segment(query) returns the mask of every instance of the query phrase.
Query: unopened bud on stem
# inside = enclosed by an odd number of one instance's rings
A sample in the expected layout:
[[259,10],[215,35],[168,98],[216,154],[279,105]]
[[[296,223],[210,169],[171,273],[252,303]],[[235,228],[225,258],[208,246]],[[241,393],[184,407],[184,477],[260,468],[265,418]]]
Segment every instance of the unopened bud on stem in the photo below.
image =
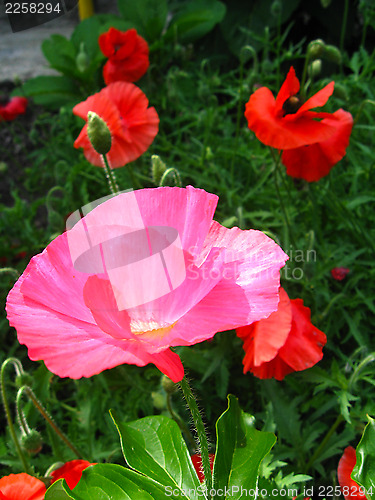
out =
[[87,133],[90,141],[92,145],[96,152],[102,155],[106,154],[110,151],[112,142],[111,134],[109,129],[105,121],[98,115],[95,112],[89,111],[87,116],[88,118],[87,129]]

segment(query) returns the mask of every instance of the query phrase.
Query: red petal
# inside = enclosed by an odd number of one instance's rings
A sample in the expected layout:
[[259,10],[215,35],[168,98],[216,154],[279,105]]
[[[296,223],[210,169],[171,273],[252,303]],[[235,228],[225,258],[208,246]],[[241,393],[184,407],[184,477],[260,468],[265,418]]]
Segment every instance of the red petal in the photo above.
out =
[[[191,456],[191,458],[192,462],[195,469],[200,482],[202,483],[205,479],[202,468],[202,462],[201,455],[199,454],[195,454]],[[209,459],[210,463],[211,471],[213,470],[213,464],[215,455],[213,454],[209,454]]]
[[92,465],[96,465],[84,460],[73,460],[66,463],[61,467],[55,470],[51,473],[52,479],[52,484],[59,479],[64,478],[66,481],[70,489],[73,489],[78,483],[81,478],[83,470]]
[[280,288],[279,294],[280,300],[277,311],[273,313],[266,319],[255,322],[251,325],[236,329],[237,334],[244,342],[244,349],[246,353],[244,359],[244,373],[249,370],[275,358],[279,350],[286,341],[292,324],[292,313],[290,300],[284,289]]
[[328,84],[305,102],[298,110],[296,113],[297,116],[302,114],[311,109],[324,106],[333,92],[334,88],[334,82],[331,82]]
[[345,278],[350,271],[350,269],[348,268],[342,267],[332,268],[331,273],[332,277],[336,280],[341,281]]
[[366,496],[360,491],[364,490],[351,478],[351,474],[353,470],[356,463],[356,453],[355,449],[351,445],[344,450],[344,453],[339,462],[337,473],[339,483],[342,488],[346,487],[347,490],[349,490],[349,494],[344,495],[344,491],[343,494],[346,500],[365,500]]
[[299,92],[300,87],[300,83],[295,74],[295,71],[293,67],[291,67],[287,75],[286,79],[282,85],[278,94],[276,98],[276,112],[282,114],[282,107],[286,100],[295,95]]
[[45,495],[46,487],[42,481],[25,473],[18,474],[13,474],[0,478],[0,490],[1,498],[8,500],[43,500]]
[[324,118],[321,123],[335,128],[333,135],[326,140],[310,145],[290,150],[284,151],[282,155],[282,162],[287,168],[287,174],[296,178],[303,178],[309,182],[316,181],[327,175],[333,166],[341,160],[346,153],[353,124],[353,119],[350,113],[340,109],[327,118]]
[[[85,101],[75,106],[72,111],[86,120],[88,111],[95,111],[107,124],[112,134],[112,145],[107,157],[112,168],[117,168],[135,160],[145,152],[153,141],[158,131],[159,118],[154,108],[148,108],[148,100],[142,91],[133,84],[125,82],[117,82],[107,86],[100,92],[90,97]],[[93,164],[97,166],[103,166],[100,155],[94,150],[87,136],[87,127],[85,126],[74,143],[75,147],[83,147],[86,158]]]
[[290,114],[280,118],[277,114],[275,101],[270,90],[264,87],[259,89],[250,97],[249,101],[246,105],[245,117],[247,118],[249,128],[254,131],[258,139],[265,144],[280,150],[291,149],[315,143],[327,139],[332,136],[335,130],[331,125],[317,121],[308,116],[298,116],[295,114]]

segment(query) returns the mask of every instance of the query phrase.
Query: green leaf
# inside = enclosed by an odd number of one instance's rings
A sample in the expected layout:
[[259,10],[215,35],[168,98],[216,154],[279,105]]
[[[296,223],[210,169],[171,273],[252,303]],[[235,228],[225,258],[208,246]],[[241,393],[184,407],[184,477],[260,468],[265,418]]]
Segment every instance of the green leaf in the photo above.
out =
[[98,464],[84,470],[81,479],[72,492],[66,484],[65,480],[54,483],[46,492],[45,500],[109,500],[165,500],[166,496],[166,490],[164,486],[156,483],[150,479],[135,472],[118,465],[112,464]]
[[64,500],[73,499],[76,497],[71,496],[71,491],[67,485],[66,481],[64,479],[60,479],[51,485],[51,486],[47,491],[45,495],[45,500]]
[[257,431],[253,426],[253,417],[241,410],[235,397],[230,395],[228,399],[228,408],[221,416],[216,424],[217,436],[217,447],[215,457],[213,473],[213,486],[215,490],[228,488],[231,493],[231,498],[241,498],[241,488],[248,491],[255,489],[257,485],[260,465],[265,456],[269,453],[276,441],[275,434]]
[[118,422],[112,412],[111,414],[120,435],[123,454],[129,466],[139,472],[146,475],[164,485],[182,490],[195,490],[199,487],[200,483],[191,460],[187,447],[177,424],[172,420],[164,416],[157,416],[147,417],[127,424]]
[[186,2],[182,8],[172,21],[165,35],[165,40],[172,40],[176,39],[183,43],[188,43],[196,40],[202,37],[211,31],[217,23],[221,22],[225,16],[226,10],[225,4],[217,0],[195,0],[190,2]]
[[73,80],[65,76],[38,76],[25,82],[23,86],[23,90],[26,96],[33,98],[36,104],[48,106],[55,109],[68,104],[73,105],[80,101],[82,98],[78,87]]
[[148,42],[152,42],[158,39],[160,36],[165,24],[168,12],[166,0],[138,0],[135,2],[127,0],[118,0],[118,8],[125,21],[132,23],[139,33],[141,35],[145,37]]
[[351,475],[355,481],[365,488],[368,498],[375,498],[375,421],[372,417],[367,416],[369,422],[366,426],[361,439],[356,449],[356,455],[357,461],[355,466]]
[[98,43],[98,39],[99,33],[101,29],[101,24],[97,17],[93,16],[80,22],[75,29],[71,37],[71,41],[75,47],[77,54],[81,46],[82,41],[83,42],[88,55],[90,59],[94,59],[100,52]]
[[50,64],[51,67],[68,76],[76,76],[77,74],[76,61],[77,51],[73,43],[61,35],[55,34],[48,39],[44,40],[41,47],[44,55]]

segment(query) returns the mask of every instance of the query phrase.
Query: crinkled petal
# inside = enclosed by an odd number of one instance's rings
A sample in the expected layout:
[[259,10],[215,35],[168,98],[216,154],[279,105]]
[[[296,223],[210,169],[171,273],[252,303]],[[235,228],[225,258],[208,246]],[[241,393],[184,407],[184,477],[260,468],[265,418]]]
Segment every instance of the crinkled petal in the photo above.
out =
[[258,367],[263,363],[270,361],[275,358],[281,348],[285,343],[288,337],[292,323],[292,310],[290,300],[285,291],[281,288],[279,294],[280,299],[277,311],[274,312],[267,318],[236,330],[237,335],[244,341],[245,356],[243,361],[244,367],[244,373],[250,370],[253,366]]
[[44,483],[38,479],[25,473],[18,474],[10,474],[9,476],[5,476],[0,479],[0,495],[6,500],[43,500],[46,490]]
[[76,459],[78,460],[73,460],[66,463],[62,466],[52,471],[51,475],[52,479],[51,483],[53,483],[60,479],[64,478],[67,483],[69,488],[72,489],[77,485],[81,478],[83,470],[84,470],[90,466],[95,465],[85,460],[80,460]]
[[322,122],[336,128],[334,134],[327,140],[299,148],[284,151],[282,155],[282,163],[286,166],[288,175],[297,178],[302,178],[310,182],[317,181],[328,174],[333,166],[341,160],[346,153],[353,124],[353,119],[350,113],[340,109],[334,113],[328,118],[324,118]]
[[282,150],[295,148],[315,143],[327,139],[333,135],[335,128],[329,124],[323,123],[312,119],[303,115],[289,114],[284,117],[277,117],[275,101],[272,94],[269,89],[264,87],[254,92],[246,105],[245,115],[247,119],[249,128],[255,132],[257,138],[266,145]]

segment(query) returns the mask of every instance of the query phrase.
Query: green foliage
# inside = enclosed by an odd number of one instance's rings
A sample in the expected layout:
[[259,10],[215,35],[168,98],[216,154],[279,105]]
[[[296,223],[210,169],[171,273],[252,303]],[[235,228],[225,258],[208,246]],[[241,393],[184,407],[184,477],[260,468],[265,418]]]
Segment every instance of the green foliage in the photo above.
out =
[[374,419],[367,415],[368,422],[364,431],[361,439],[356,449],[356,453],[357,461],[355,466],[351,475],[356,482],[365,488],[368,498],[375,498],[375,423]]

